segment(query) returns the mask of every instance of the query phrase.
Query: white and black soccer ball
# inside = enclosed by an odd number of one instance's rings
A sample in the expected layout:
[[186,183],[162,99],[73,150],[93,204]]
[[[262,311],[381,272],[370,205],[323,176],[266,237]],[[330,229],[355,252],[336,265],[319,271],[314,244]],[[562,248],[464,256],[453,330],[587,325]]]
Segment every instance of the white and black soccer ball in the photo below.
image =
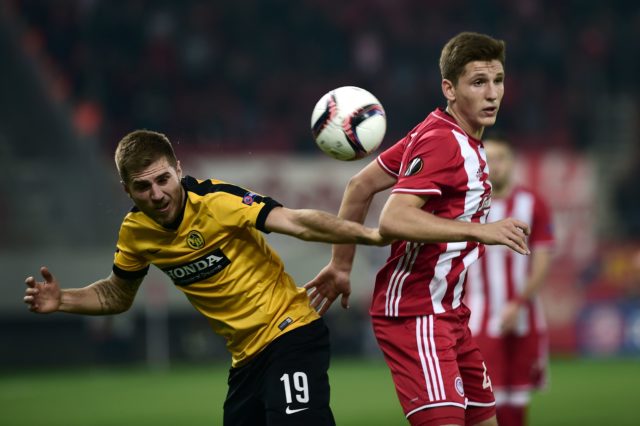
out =
[[386,115],[382,106],[376,97],[366,90],[355,86],[345,86],[329,91],[318,101],[313,110],[311,120],[311,129],[315,142],[324,153],[338,160],[349,161],[363,158],[378,148],[384,137],[386,130]]

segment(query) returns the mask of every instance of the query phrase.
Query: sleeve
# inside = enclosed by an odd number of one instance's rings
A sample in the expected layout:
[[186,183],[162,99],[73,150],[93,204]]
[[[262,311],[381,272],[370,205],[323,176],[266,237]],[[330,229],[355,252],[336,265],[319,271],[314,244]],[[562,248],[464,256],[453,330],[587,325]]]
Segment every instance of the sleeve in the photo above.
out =
[[385,172],[394,177],[397,178],[399,174],[402,160],[402,156],[405,148],[405,138],[400,140],[379,155],[376,159],[378,163],[382,168]]
[[216,200],[214,196],[211,201],[216,204],[212,209],[220,213],[217,218],[222,225],[226,227],[234,227],[243,228],[248,226],[252,226],[265,233],[268,233],[265,227],[266,218],[273,209],[283,205],[271,198],[261,195],[237,186],[230,185],[230,191],[221,191],[218,195],[224,198]]
[[543,199],[534,194],[535,200],[531,230],[531,234],[529,237],[529,243],[531,247],[540,246],[553,246],[555,241],[553,229],[553,225],[550,211]]
[[134,245],[134,240],[127,228],[126,221],[121,227],[114,257],[113,270],[114,274],[123,279],[137,279],[145,276],[149,269],[149,262],[143,257],[137,254]]
[[452,180],[459,165],[459,156],[457,144],[453,144],[450,137],[427,132],[409,145],[403,154],[398,180],[391,193],[406,193],[418,195],[441,195],[445,186],[452,185]]

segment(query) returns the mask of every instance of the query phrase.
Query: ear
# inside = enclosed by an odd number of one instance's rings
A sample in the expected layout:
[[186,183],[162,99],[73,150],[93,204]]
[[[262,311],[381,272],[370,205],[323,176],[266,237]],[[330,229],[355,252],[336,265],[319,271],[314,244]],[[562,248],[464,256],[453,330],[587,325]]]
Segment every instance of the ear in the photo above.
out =
[[451,81],[447,79],[443,79],[441,84],[442,92],[444,96],[447,100],[449,102],[454,102],[456,98],[456,90],[455,86]]
[[179,180],[183,179],[182,178],[182,171],[181,164],[179,160],[177,160],[176,168],[176,172]]

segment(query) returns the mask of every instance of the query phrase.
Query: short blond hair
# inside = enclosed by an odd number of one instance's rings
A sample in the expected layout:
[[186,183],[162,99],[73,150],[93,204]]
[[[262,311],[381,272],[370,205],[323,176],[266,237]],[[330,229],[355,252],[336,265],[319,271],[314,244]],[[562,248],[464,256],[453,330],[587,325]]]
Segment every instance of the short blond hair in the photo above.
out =
[[172,167],[177,168],[177,160],[171,143],[167,137],[163,134],[158,132],[147,130],[136,130],[121,138],[115,151],[115,163],[122,181],[127,184],[132,173],[140,171],[144,169],[157,160],[164,157]]

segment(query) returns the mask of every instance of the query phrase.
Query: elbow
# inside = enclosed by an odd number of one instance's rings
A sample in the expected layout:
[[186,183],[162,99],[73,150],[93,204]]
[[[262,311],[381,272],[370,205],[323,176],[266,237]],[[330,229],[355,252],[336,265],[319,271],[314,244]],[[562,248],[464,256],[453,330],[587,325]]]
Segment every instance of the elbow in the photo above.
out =
[[396,228],[390,220],[382,216],[380,219],[379,227],[378,231],[383,238],[387,240],[394,240],[399,238]]
[[374,182],[359,173],[351,177],[348,182],[346,188],[346,192],[354,194],[359,194],[362,198],[367,199],[371,198],[376,192],[374,186]]

